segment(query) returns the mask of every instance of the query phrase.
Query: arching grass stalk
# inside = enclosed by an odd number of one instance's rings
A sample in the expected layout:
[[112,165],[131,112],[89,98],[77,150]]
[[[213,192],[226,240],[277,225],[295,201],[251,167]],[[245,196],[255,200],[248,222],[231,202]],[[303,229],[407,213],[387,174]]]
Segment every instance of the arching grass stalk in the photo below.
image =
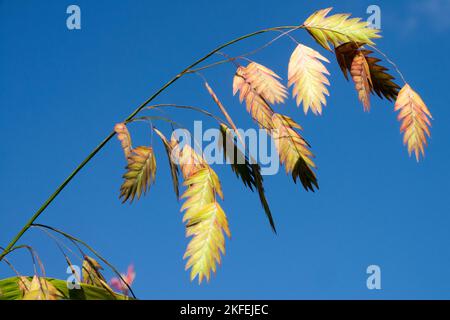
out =
[[[115,136],[115,132],[113,131],[91,152],[57,188],[47,199],[42,205],[30,218],[18,233],[13,238],[0,255],[0,262],[7,253],[11,251],[11,250],[17,242],[39,217],[69,183],[102,148]],[[208,53],[187,67],[170,80],[132,112],[123,122],[127,122],[131,120],[152,101],[164,91],[193,68],[209,58],[217,52],[231,45],[254,36],[268,32],[289,29],[298,29],[303,28],[296,26],[279,26],[260,30],[241,36],[221,45]]]

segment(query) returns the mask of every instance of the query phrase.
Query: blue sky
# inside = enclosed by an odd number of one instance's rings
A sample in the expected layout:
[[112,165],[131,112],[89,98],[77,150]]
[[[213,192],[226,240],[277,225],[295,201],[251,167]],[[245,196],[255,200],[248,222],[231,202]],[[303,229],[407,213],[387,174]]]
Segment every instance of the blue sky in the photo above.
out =
[[[2,131],[0,166],[0,245],[6,245],[33,213],[80,161],[125,117],[164,83],[193,61],[218,45],[238,36],[266,27],[300,24],[316,9],[334,6],[334,12],[352,12],[355,16],[366,17],[366,8],[373,3],[381,7],[383,38],[376,42],[398,65],[413,88],[419,92],[434,116],[432,136],[425,160],[418,164],[406,155],[392,103],[374,98],[371,114],[364,114],[351,84],[345,81],[331,53],[324,52],[303,30],[295,34],[298,41],[318,49],[332,61],[329,69],[332,75],[331,95],[323,117],[305,116],[292,99],[279,110],[292,116],[301,124],[317,158],[320,191],[315,194],[307,193],[283,173],[265,178],[267,194],[278,228],[277,237],[270,231],[256,195],[246,191],[227,167],[216,167],[225,191],[224,208],[228,216],[232,234],[222,265],[210,283],[199,286],[190,282],[182,258],[187,243],[178,203],[173,195],[169,172],[162,146],[155,142],[158,158],[157,182],[147,196],[132,206],[121,204],[117,197],[125,162],[118,142],[114,140],[101,151],[51,205],[38,221],[67,231],[91,244],[122,271],[131,261],[136,265],[137,276],[134,288],[139,298],[198,298],[335,299],[450,298],[450,235],[449,172],[448,167],[450,126],[444,124],[449,118],[448,61],[449,1],[198,1],[34,1],[0,0],[0,124]],[[187,76],[154,101],[160,103],[194,104],[218,112],[197,76]],[[241,127],[252,125],[244,108],[231,93],[233,65],[224,65],[204,73]],[[30,244],[38,251],[49,275],[65,279],[65,262],[54,242],[38,230],[30,230],[20,242]],[[251,58],[273,69],[285,78],[288,59],[295,45],[285,38]],[[252,50],[273,38],[275,34],[265,34],[225,50],[226,54],[235,55]],[[366,267],[373,264],[380,265],[382,273],[382,291],[371,291],[366,288]],[[82,30],[70,31],[66,28],[66,7],[71,4],[79,5],[82,12]],[[31,260],[25,252],[18,252],[9,258],[23,274],[32,273]],[[132,129],[136,144],[148,144],[150,140],[147,126],[137,123]],[[170,115],[189,126],[199,115],[171,110]],[[13,275],[5,265],[0,265],[0,277]],[[169,127],[160,126],[168,134]]]

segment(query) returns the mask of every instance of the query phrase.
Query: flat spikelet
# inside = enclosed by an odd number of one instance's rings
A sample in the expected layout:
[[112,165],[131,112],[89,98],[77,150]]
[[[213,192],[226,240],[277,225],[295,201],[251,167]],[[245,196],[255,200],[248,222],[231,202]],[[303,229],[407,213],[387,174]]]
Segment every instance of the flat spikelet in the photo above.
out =
[[348,71],[350,71],[353,60],[359,53],[364,54],[368,65],[371,79],[370,88],[372,93],[376,93],[381,98],[385,98],[390,101],[396,100],[400,87],[394,82],[395,78],[387,72],[390,71],[385,67],[379,64],[381,60],[375,57],[370,56],[373,52],[369,50],[360,49],[361,44],[350,43],[346,43],[335,48],[336,57],[340,67],[346,79],[348,80]]
[[377,58],[369,56],[374,52],[368,50],[361,50],[365,56],[368,63],[371,76],[371,90],[377,94],[381,98],[385,98],[389,101],[393,101],[397,98],[400,87],[394,82],[395,78],[387,72],[390,71],[385,67],[379,64],[381,60]]
[[280,78],[275,72],[264,66],[255,62],[252,62],[245,68],[244,73],[245,79],[251,84],[252,88],[270,104],[274,104],[283,103],[287,95],[287,91],[285,87],[279,80]]
[[252,62],[246,67],[241,66],[237,70],[233,82],[233,96],[239,91],[240,93],[239,98],[241,103],[245,100],[247,110],[258,124],[261,127],[269,130],[273,128],[272,120],[273,111],[269,104],[279,103],[283,103],[287,95],[287,90],[278,79],[281,79],[275,72],[259,64]]
[[230,238],[230,233],[226,215],[217,200],[217,196],[223,199],[223,194],[221,188],[220,182],[216,174],[196,152],[190,147],[186,145],[181,151],[179,161],[183,175],[185,179],[184,184],[187,188],[182,197],[186,199],[181,209],[184,213],[183,222],[186,222],[186,237],[192,237],[189,243],[184,256],[187,260],[186,269],[191,268],[191,281],[198,277],[199,284],[205,279],[209,282],[211,272],[215,273],[217,265],[221,263],[221,254],[225,254],[225,240],[224,233]]
[[353,59],[350,71],[359,99],[363,103],[364,111],[368,112],[370,109],[370,95],[372,82],[368,63],[363,53],[362,52],[358,52]]
[[263,179],[260,166],[252,161],[252,164],[249,158],[237,147],[235,136],[236,136],[230,128],[223,124],[220,125],[221,134],[220,139],[221,137],[220,145],[223,149],[225,158],[238,178],[240,178],[246,187],[253,191],[255,188],[258,192],[259,197],[267,218],[271,226],[272,230],[276,233],[275,224],[265,194],[263,183]]
[[116,132],[118,140],[121,142],[121,145],[124,152],[125,157],[128,161],[128,159],[131,154],[132,150],[132,146],[131,137],[129,132],[125,124],[123,123],[119,123],[115,125],[114,130]]
[[210,278],[210,273],[216,271],[216,264],[221,264],[221,254],[225,254],[225,242],[224,233],[230,236],[227,219],[223,210],[216,200],[216,195],[221,195],[220,184],[216,174],[209,168],[205,168],[196,172],[183,184],[188,188],[181,198],[187,198],[181,209],[186,211],[182,220],[187,223],[186,232],[186,237],[192,237],[185,252],[184,258],[188,260],[186,265],[186,269],[191,268],[191,281],[197,277],[200,284],[205,277],[208,282]]
[[330,43],[336,47],[343,43],[350,42],[373,44],[372,39],[380,38],[379,30],[370,28],[368,27],[367,22],[363,21],[359,18],[349,18],[351,14],[337,14],[326,17],[327,15],[333,8],[328,8],[326,9],[318,10],[309,17],[303,24],[315,40],[327,50],[331,50]]
[[314,186],[318,189],[318,185],[315,173],[311,170],[316,167],[312,159],[314,156],[309,149],[309,145],[295,129],[303,129],[293,120],[287,116],[279,114],[274,114],[273,120],[275,128],[272,133],[278,153],[280,157],[280,161],[285,167],[286,172],[291,173],[295,182],[299,179],[306,190],[314,191]]
[[248,158],[238,147],[235,140],[235,136],[237,136],[232,129],[228,128],[225,124],[221,124],[220,127],[221,137],[220,135],[219,147],[223,151],[226,162],[230,165],[232,170],[236,175],[237,177],[241,179],[245,186],[249,188],[253,191],[255,184],[255,178],[252,171],[252,167],[250,162]]
[[430,129],[431,125],[430,120],[432,116],[429,110],[419,95],[406,83],[405,86],[400,90],[395,105],[395,111],[399,111],[398,120],[401,121],[401,126],[400,130],[404,135],[404,144],[407,145],[408,152],[410,155],[414,152],[417,161],[420,161],[420,155],[424,156],[425,154],[424,148],[427,144],[427,136],[430,137]]
[[171,156],[174,148],[177,143],[173,143],[169,142],[162,132],[157,129],[158,128],[153,128],[155,132],[160,138],[163,143],[168,159],[169,164],[170,168],[173,185],[174,191],[176,195],[177,199],[179,199],[179,180],[178,178],[179,172],[178,168],[172,160]]
[[326,85],[330,85],[326,75],[330,75],[328,71],[321,61],[330,62],[318,52],[306,46],[299,44],[294,51],[290,59],[288,69],[288,87],[293,86],[293,96],[296,97],[296,102],[298,106],[303,102],[303,109],[306,115],[310,108],[314,114],[322,114],[322,105],[326,106],[326,95],[329,95]]
[[345,76],[346,80],[349,80],[348,73],[351,69],[351,67],[353,60],[359,51],[361,44],[358,44],[353,42],[349,42],[341,45],[335,48],[335,55],[340,68]]
[[140,146],[134,149],[133,149],[131,154],[128,158],[127,172],[123,175],[124,181],[120,190],[120,198],[122,198],[123,203],[129,200],[130,204],[135,198],[139,199],[141,195],[146,193],[155,180],[156,170],[156,161],[152,147]]

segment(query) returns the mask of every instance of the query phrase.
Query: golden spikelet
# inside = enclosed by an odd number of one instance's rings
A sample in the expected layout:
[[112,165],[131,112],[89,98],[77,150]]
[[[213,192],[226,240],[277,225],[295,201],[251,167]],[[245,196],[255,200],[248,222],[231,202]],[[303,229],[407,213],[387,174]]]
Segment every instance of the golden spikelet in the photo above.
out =
[[278,79],[281,79],[275,72],[259,64],[252,62],[246,67],[241,66],[237,70],[233,82],[233,96],[239,91],[240,93],[239,98],[241,103],[245,100],[247,110],[259,125],[261,127],[269,130],[273,128],[272,119],[273,111],[269,104],[280,103],[284,102],[287,95],[287,90]]
[[303,24],[314,39],[327,50],[331,50],[329,42],[336,47],[343,43],[350,42],[373,44],[372,39],[380,38],[379,31],[378,29],[369,28],[366,21],[363,21],[359,18],[349,18],[351,14],[338,14],[327,16],[327,15],[333,8],[325,8],[317,11],[310,16]]
[[420,155],[424,156],[425,154],[424,148],[427,144],[427,136],[430,137],[430,129],[431,125],[430,120],[432,116],[429,110],[419,95],[406,83],[399,93],[395,105],[395,111],[399,111],[398,120],[401,121],[401,126],[400,130],[404,135],[404,144],[407,145],[408,152],[410,155],[414,152],[417,161],[420,161]]
[[283,103],[287,95],[287,91],[285,87],[279,80],[280,78],[275,72],[264,66],[255,62],[251,62],[244,70],[244,76],[247,82],[251,84],[252,88],[270,104],[274,104]]
[[230,233],[226,215],[217,200],[217,196],[223,199],[223,194],[221,188],[220,182],[216,174],[198,154],[186,144],[178,154],[179,156],[178,160],[185,180],[184,184],[187,188],[182,197],[186,199],[181,209],[184,213],[183,222],[186,222],[186,237],[192,237],[187,247],[184,257],[187,261],[186,265],[186,269],[191,268],[191,281],[197,277],[200,284],[205,278],[209,282],[211,272],[215,273],[217,265],[221,263],[221,254],[225,254],[225,240],[224,233],[230,238]]
[[291,173],[295,182],[299,179],[306,190],[314,191],[314,186],[318,189],[318,184],[315,173],[311,170],[316,167],[312,159],[314,156],[309,149],[309,145],[299,133],[294,129],[303,129],[293,120],[287,116],[279,114],[274,114],[273,119],[275,129],[273,130],[272,135],[274,139],[276,147],[280,157],[280,161],[285,167],[286,172]]
[[152,147],[140,146],[134,149],[133,149],[131,154],[128,158],[127,172],[123,175],[124,181],[120,190],[120,197],[123,201],[123,203],[129,200],[130,204],[135,198],[139,199],[141,195],[146,193],[155,180],[156,170],[156,161]]
[[197,276],[200,284],[205,277],[208,282],[210,278],[210,273],[216,271],[216,264],[221,264],[221,254],[225,254],[225,242],[224,233],[230,236],[227,219],[223,210],[216,200],[216,195],[221,195],[220,184],[216,174],[209,168],[205,168],[196,172],[188,179],[184,183],[187,189],[183,196],[186,200],[182,207],[185,212],[183,220],[187,223],[186,236],[192,238],[183,257],[187,259],[186,269],[191,268],[191,281]]
[[318,52],[306,46],[299,44],[294,51],[290,59],[288,69],[288,87],[293,86],[293,96],[296,97],[296,102],[298,106],[303,102],[303,109],[306,115],[310,108],[314,114],[322,114],[322,105],[326,106],[326,95],[330,95],[325,85],[330,85],[330,84],[326,76],[330,74],[324,65],[320,60],[330,63],[329,61]]
[[358,98],[363,103],[364,111],[368,112],[370,109],[370,98],[371,86],[372,82],[370,74],[369,66],[365,57],[362,52],[358,52],[353,59],[351,66],[350,72],[355,85],[355,88],[358,94]]

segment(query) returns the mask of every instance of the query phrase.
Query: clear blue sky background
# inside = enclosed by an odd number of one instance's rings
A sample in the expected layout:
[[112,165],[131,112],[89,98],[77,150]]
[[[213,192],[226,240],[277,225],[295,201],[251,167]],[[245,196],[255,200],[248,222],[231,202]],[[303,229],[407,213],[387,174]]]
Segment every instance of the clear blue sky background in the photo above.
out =
[[[448,61],[450,24],[450,1],[149,1],[34,1],[0,0],[0,126],[2,132],[0,166],[0,244],[5,246],[33,213],[71,171],[110,131],[115,123],[123,119],[167,80],[193,61],[216,46],[240,35],[271,26],[299,24],[316,9],[333,6],[336,12],[349,12],[365,18],[368,4],[381,6],[383,37],[378,44],[399,66],[407,79],[429,105],[434,117],[431,141],[425,161],[418,164],[406,155],[392,103],[374,99],[371,114],[364,114],[351,84],[345,81],[332,55],[321,50],[303,30],[295,34],[297,39],[322,51],[331,61],[332,85],[327,107],[322,117],[305,116],[292,100],[279,109],[292,116],[302,125],[317,157],[320,192],[310,195],[283,173],[266,179],[266,189],[279,231],[278,237],[273,235],[262,212],[257,196],[246,191],[227,167],[216,167],[222,181],[226,199],[223,206],[228,215],[232,234],[223,263],[210,284],[200,286],[189,281],[182,258],[187,243],[177,201],[173,195],[166,159],[160,144],[155,142],[159,164],[157,182],[146,198],[131,206],[121,204],[117,197],[125,162],[117,140],[107,145],[61,194],[39,220],[78,236],[91,244],[122,271],[132,261],[138,270],[134,289],[140,298],[286,298],[290,299],[317,298],[450,298],[450,263],[449,146],[450,126],[445,124],[449,119]],[[187,76],[158,98],[157,103],[196,104],[217,112],[198,77]],[[223,65],[205,73],[234,118],[244,127],[252,125],[244,108],[231,94],[233,65]],[[32,230],[19,242],[33,245],[44,261],[48,275],[65,279],[65,262],[54,242],[38,230]],[[253,57],[285,77],[289,57],[295,45],[285,38]],[[82,9],[82,31],[69,31],[66,27],[66,7],[74,2]],[[366,267],[377,263],[382,269],[382,291],[369,291],[366,287]],[[276,34],[265,34],[224,51],[231,55],[247,52],[272,39]],[[32,273],[32,263],[26,252],[18,252],[9,258],[23,274]],[[149,144],[150,138],[146,125],[138,124],[132,129],[137,144]],[[199,116],[176,112],[172,116],[188,125]],[[12,276],[12,272],[1,264],[0,277]]]

